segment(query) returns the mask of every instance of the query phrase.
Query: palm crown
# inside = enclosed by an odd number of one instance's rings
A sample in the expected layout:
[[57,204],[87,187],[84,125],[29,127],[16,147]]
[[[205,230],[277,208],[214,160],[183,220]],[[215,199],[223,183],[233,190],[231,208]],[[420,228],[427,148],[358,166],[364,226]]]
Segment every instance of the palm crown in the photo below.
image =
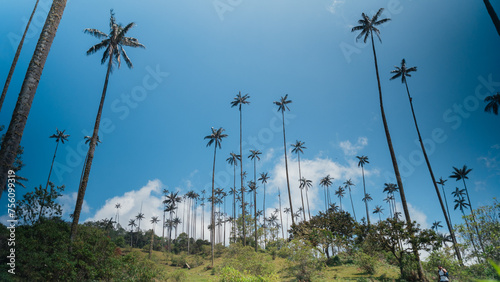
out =
[[401,67],[395,66],[396,69],[391,71],[391,73],[394,73],[394,76],[391,77],[390,80],[397,79],[395,78],[401,77],[402,84],[406,82],[406,77],[411,77],[410,71],[411,72],[417,71],[417,67],[413,67],[407,68],[406,65],[405,59],[403,59],[402,58]]
[[376,14],[370,19],[365,13],[362,13],[362,18],[358,22],[360,25],[352,28],[352,32],[361,30],[360,34],[356,37],[356,41],[357,40],[363,37],[364,37],[364,42],[366,43],[368,36],[374,32],[376,32],[375,33],[379,39],[381,41],[379,29],[375,26],[377,26],[390,20],[390,19],[387,18],[383,19],[378,19],[383,11],[385,9],[381,8],[380,8]]
[[246,100],[250,98],[251,97],[247,94],[246,94],[242,96],[240,91],[236,96],[234,99],[235,100],[231,102],[231,107],[239,106],[239,110],[241,110],[241,105],[244,104],[249,104],[250,102]]
[[125,46],[146,48],[143,44],[139,43],[136,38],[125,36],[128,31],[136,24],[132,22],[123,27],[121,24],[117,24],[112,9],[110,12],[110,32],[107,34],[99,30],[90,28],[85,29],[84,32],[94,36],[99,39],[103,39],[100,43],[96,44],[86,51],[87,55],[91,55],[104,48],[106,48],[101,60],[101,64],[105,63],[109,57],[120,66],[121,64],[121,59],[122,57],[129,68],[133,67],[132,63],[127,54],[123,48]]
[[498,110],[500,103],[500,92],[497,92],[495,95],[487,96],[484,101],[488,103],[485,108],[485,112],[492,112],[496,115],[498,115]]
[[288,94],[286,94],[283,98],[283,95],[280,99],[280,101],[274,101],[273,103],[278,106],[278,111],[284,112],[286,110],[290,111],[290,110],[288,106],[289,103],[293,103],[292,102],[291,100],[287,100]]
[[305,142],[299,141],[297,139],[296,143],[290,145],[293,147],[292,152],[295,153],[300,154],[298,153],[303,153],[303,149],[307,149],[308,148],[304,146]]
[[223,128],[216,129],[212,127],[211,130],[212,130],[212,134],[204,137],[204,139],[209,139],[209,142],[207,143],[207,147],[213,145],[211,144],[215,143],[215,147],[217,147],[221,148],[221,144],[222,138],[228,137],[227,136],[227,134],[223,134],[224,130]]
[[51,135],[49,138],[56,138],[56,142],[57,142],[61,141],[64,145],[64,142],[68,140],[68,137],[71,135],[64,134],[65,130],[61,131],[60,132],[57,128],[56,130],[56,134]]
[[368,158],[367,156],[356,156],[356,159],[357,157],[359,161],[358,163],[358,167],[365,167],[363,166],[367,163],[369,163]]

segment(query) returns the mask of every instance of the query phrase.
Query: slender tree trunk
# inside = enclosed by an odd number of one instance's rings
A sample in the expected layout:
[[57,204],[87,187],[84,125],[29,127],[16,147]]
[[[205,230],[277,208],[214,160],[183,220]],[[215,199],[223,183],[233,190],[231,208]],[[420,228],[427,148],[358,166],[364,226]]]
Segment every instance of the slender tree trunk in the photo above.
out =
[[462,178],[466,192],[467,197],[469,205],[469,206],[471,210],[472,219],[474,223],[474,227],[476,231],[481,249],[484,254],[484,248],[482,240],[481,235],[477,226],[475,216],[474,211],[472,207],[468,191],[465,181],[465,178]]
[[212,191],[211,212],[211,261],[211,265],[213,269],[214,263],[214,258],[215,238],[215,212],[214,208],[215,202],[215,196],[214,179],[215,173],[216,153],[217,143],[214,143],[214,158],[213,165],[212,186]]
[[30,24],[35,13],[39,2],[39,0],[37,0],[34,7],[32,12],[28,21],[22,37],[19,43],[10,69],[1,95],[0,98],[0,111],[1,111],[3,104],[5,98],[10,84],[10,82],[16,67],[18,59],[20,55],[27,32],[29,30]]
[[[283,239],[285,239],[284,235],[284,231],[282,217],[281,199],[280,192],[279,188],[278,187],[279,193],[279,200],[280,216],[281,227],[282,235]],[[279,235],[279,229],[278,231],[278,237]],[[287,226],[288,224],[288,219],[287,221]]]
[[414,231],[412,225],[412,223],[408,209],[403,186],[396,158],[393,147],[392,142],[387,123],[384,110],[383,104],[382,93],[379,74],[374,42],[373,38],[373,34],[371,31],[371,38],[377,79],[379,94],[380,105],[382,118],[388,145],[398,186],[400,190],[400,194],[404,211],[410,234],[413,253],[417,261],[418,265],[418,276],[419,280],[426,281],[424,274],[419,255],[417,246],[415,240]]
[[[106,94],[109,77],[111,71],[112,65],[112,55],[109,56],[108,64],[105,81],[100,102],[96,119],[93,134],[90,143],[89,150],[87,156],[87,160],[85,165],[84,174],[79,187],[77,199],[73,216],[73,221],[71,227],[71,241],[72,243],[76,235],[80,215],[86,190],[91,168],[92,163],[97,142],[98,134],[102,112]],[[139,225],[140,227],[140,220]]]
[[[59,143],[60,142],[57,142],[51,165],[48,176],[48,181],[47,179],[46,186],[44,192],[44,196],[41,202],[40,206],[39,217],[39,221],[43,214],[43,210],[45,203],[46,192],[49,184],[51,173],[56,155]],[[38,5],[38,2],[37,3]],[[36,6],[35,7],[36,9]]]
[[241,104],[239,105],[240,117],[240,164],[240,168],[241,188],[242,210],[242,214],[243,240],[243,246],[246,246],[246,242],[245,213],[245,205],[244,194],[243,173],[243,166],[242,159],[243,161],[242,148],[242,117]]
[[351,190],[350,186],[348,187],[349,191],[350,199],[352,207],[354,217],[355,221],[357,221],[355,212],[352,198]]
[[292,225],[295,225],[295,223],[293,215],[293,208],[291,194],[289,181],[288,168],[287,159],[286,140],[285,126],[284,117],[284,110],[282,110],[283,131],[284,143],[285,164],[286,171],[287,185],[289,199],[290,209],[292,216]]
[[153,227],[152,232],[151,241],[149,250],[149,254],[148,258],[151,259],[152,251],[153,251],[154,239],[154,229]]
[[423,143],[422,139],[417,122],[412,101],[406,79],[405,84],[411,108],[412,114],[418,137],[427,166],[438,198],[447,226],[452,238],[455,253],[461,265],[463,265],[462,259],[457,243],[452,225],[451,224],[441,197],[436,181],[425,147]]
[[263,213],[264,231],[264,237],[265,235],[264,244],[264,250],[266,250],[267,238],[267,226],[266,222],[265,205],[266,187],[265,183],[263,183],[264,185],[263,206]]
[[255,252],[259,251],[258,250],[258,245],[257,226],[257,213],[256,194],[257,185],[256,180],[256,158],[254,158],[254,185],[255,183],[254,192],[254,227],[255,233],[254,231],[255,243]]
[[[368,204],[367,202],[369,201],[364,201],[365,203],[366,212],[367,216],[367,220],[368,228],[370,228],[370,220],[369,213]],[[366,198],[366,188],[365,184],[364,169],[364,165],[361,165],[362,169],[363,184],[364,190],[364,195]]]
[[486,6],[488,13],[490,16],[497,31],[500,37],[500,21],[498,17],[489,0],[483,0]]
[[[297,154],[298,158],[299,174],[299,189],[301,192],[301,194],[302,208],[304,221],[306,219],[305,212],[305,207],[303,199],[303,189],[300,189],[300,180],[302,179],[301,175],[300,160],[300,155],[298,151]],[[305,186],[304,187],[305,189]]]
[[30,110],[42,73],[46,61],[66,5],[67,0],[54,0],[41,33],[31,60],[26,73],[11,120],[0,149],[0,188],[0,199],[6,185],[8,174],[16,157],[18,148],[21,142],[24,129],[26,125]]
[[237,160],[236,160],[234,165],[233,166],[234,183],[233,200],[233,221],[232,225],[233,233],[233,243],[236,243],[236,166]]

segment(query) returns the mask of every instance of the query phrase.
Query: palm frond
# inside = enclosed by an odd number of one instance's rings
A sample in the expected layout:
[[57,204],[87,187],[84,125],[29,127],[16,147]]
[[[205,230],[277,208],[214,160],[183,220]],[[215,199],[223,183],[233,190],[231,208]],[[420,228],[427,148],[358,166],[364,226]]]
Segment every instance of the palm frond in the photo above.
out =
[[85,30],[84,28],[84,33],[89,34],[99,39],[108,38],[108,35],[105,33],[97,29],[90,28],[86,28]]
[[133,65],[127,54],[123,48],[123,47],[120,46],[120,52],[121,52],[124,59],[126,63],[129,68],[133,68]]

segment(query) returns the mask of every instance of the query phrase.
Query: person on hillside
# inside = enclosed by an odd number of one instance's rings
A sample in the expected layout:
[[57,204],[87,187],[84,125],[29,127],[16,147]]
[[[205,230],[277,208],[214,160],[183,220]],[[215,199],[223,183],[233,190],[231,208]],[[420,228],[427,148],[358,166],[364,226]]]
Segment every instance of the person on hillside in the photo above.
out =
[[450,281],[449,279],[447,270],[441,266],[438,266],[438,275],[439,279],[438,280],[439,282],[446,281]]

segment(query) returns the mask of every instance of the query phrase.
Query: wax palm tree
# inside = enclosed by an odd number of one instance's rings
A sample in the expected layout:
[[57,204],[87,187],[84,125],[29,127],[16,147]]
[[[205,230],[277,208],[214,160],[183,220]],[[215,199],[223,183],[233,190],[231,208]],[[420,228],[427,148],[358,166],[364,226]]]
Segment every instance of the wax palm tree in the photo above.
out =
[[260,158],[259,155],[263,153],[258,150],[250,150],[250,155],[247,157],[254,161],[254,180],[253,182],[255,186],[255,189],[253,190],[254,196],[254,205],[255,229],[255,243],[256,241],[255,249],[257,252],[257,235],[256,228],[257,230],[256,217],[255,212],[257,208],[256,203],[256,187],[257,189],[256,183],[257,179],[256,178],[256,161],[261,159]]
[[383,214],[383,208],[381,206],[377,205],[376,206],[373,211],[373,214],[378,214],[379,216],[379,221],[381,221],[381,216],[379,215]]
[[328,212],[335,213],[339,211],[339,206],[336,205],[336,203],[333,203],[329,204]]
[[350,178],[343,183],[344,184],[346,188],[348,188],[351,204],[354,217],[355,221],[357,221],[354,208],[352,197],[351,190],[351,186],[353,186],[355,185]]
[[329,191],[328,190],[332,183],[333,178],[330,177],[330,175],[327,175],[327,176],[321,179],[319,185],[324,187],[325,201],[325,211],[329,210],[328,209],[328,206],[330,203]]
[[394,193],[398,191],[398,189],[397,184],[391,183],[385,183],[383,192],[386,192],[392,201],[392,208],[394,211],[395,214],[396,212],[396,204],[395,200]]
[[256,201],[257,187],[256,182],[252,181],[249,181],[248,188],[249,186],[249,192],[253,193],[254,197],[254,227],[255,245],[255,250],[256,252],[258,251],[258,247],[257,228],[257,205]]
[[496,94],[489,96],[486,97],[484,101],[485,102],[488,104],[485,107],[485,112],[489,112],[489,113],[493,112],[496,115],[498,115],[498,111],[500,104],[500,92],[497,92]]
[[[293,216],[293,208],[291,195],[288,172],[287,157],[286,141],[285,124],[284,114],[285,110],[291,111],[287,105],[293,102],[291,100],[287,100],[288,96],[288,94],[287,93],[284,97],[282,96],[279,101],[274,101],[273,103],[278,106],[278,111],[281,111],[282,115],[283,127],[284,149],[285,165],[286,171],[287,185],[289,200],[289,202],[291,213]],[[292,225],[295,225],[294,217],[292,216]]]
[[[303,177],[301,178],[300,179],[300,183],[299,187],[301,190],[302,191],[305,187],[306,193],[306,198],[308,211],[309,219],[311,219],[310,211],[309,207],[308,194],[308,189],[312,187],[312,181],[307,179]],[[305,215],[304,213],[304,217],[305,219]]]
[[389,18],[379,19],[384,9],[382,7],[371,19],[364,13],[362,13],[362,18],[357,22],[361,25],[352,28],[352,32],[357,31],[361,31],[356,38],[356,41],[364,36],[364,43],[370,37],[372,45],[377,81],[379,96],[379,101],[383,124],[388,145],[398,186],[400,189],[400,194],[406,220],[408,224],[408,230],[410,234],[413,251],[413,253],[418,263],[418,276],[420,280],[424,280],[424,274],[419,255],[417,246],[414,240],[414,233],[411,222],[412,223],[407,204],[398,165],[391,138],[386,118],[383,104],[382,93],[378,68],[378,65],[373,36],[374,32],[381,42],[380,35],[380,30],[376,27],[390,20]]
[[149,259],[151,259],[151,256],[154,244],[154,240],[155,228],[156,224],[160,221],[159,220],[157,216],[153,216],[150,222],[151,222],[153,226],[152,227],[152,231],[150,247],[149,252]]
[[[239,110],[240,116],[240,143],[239,141],[240,147],[240,158],[242,155],[242,105],[251,103],[247,100],[251,97],[248,94],[242,95],[240,90],[239,92],[236,96],[231,103],[231,107],[236,107],[237,105]],[[244,204],[244,180],[242,160],[241,158],[240,172],[241,184],[242,204],[243,202]],[[245,219],[245,205],[243,204],[242,207],[243,229],[243,246],[246,246],[246,236]]]
[[287,207],[283,209],[283,211],[286,215],[286,223],[287,225],[286,224],[287,228],[289,225],[288,218],[288,214],[291,214],[291,209]]
[[[301,173],[300,160],[300,153],[304,154],[303,153],[303,149],[306,149],[305,145],[304,147],[305,142],[303,142],[296,140],[296,143],[291,144],[292,148],[293,146],[292,153],[296,153],[298,158],[299,176],[299,182],[301,181],[302,177]],[[305,187],[300,188],[300,184],[299,187],[301,192],[302,208],[304,213],[303,214],[304,219],[306,218],[305,213],[305,209],[303,197],[303,188]]]
[[494,9],[489,0],[483,0],[483,1],[490,16],[497,31],[500,37],[500,21]]
[[129,225],[131,229],[130,233],[131,231],[131,248],[133,245],[133,230],[135,226],[136,228],[137,224],[136,225],[135,220],[131,219],[130,218],[128,225],[128,227]]
[[95,149],[97,142],[97,136],[99,129],[102,112],[108,84],[109,76],[112,70],[114,61],[120,68],[122,58],[128,67],[132,69],[133,65],[123,46],[146,48],[135,38],[126,36],[127,33],[136,23],[130,23],[124,27],[116,22],[112,9],[110,14],[110,33],[108,34],[96,29],[86,28],[84,32],[102,40],[102,41],[87,50],[87,55],[93,54],[105,48],[103,56],[101,60],[101,64],[107,63],[107,70],[103,89],[97,115],[95,122],[94,129],[87,156],[87,161],[85,165],[84,175],[79,187],[72,226],[71,239],[76,235],[76,231],[86,189],[89,177]]
[[451,216],[448,205],[447,200],[446,194],[444,188],[445,182],[448,180],[443,180],[441,176],[439,180],[437,183],[438,184],[442,186],[442,190],[445,200],[446,210],[447,208],[448,219],[452,228],[453,228],[452,219],[451,221]]
[[115,218],[115,222],[118,224],[119,224],[119,209],[121,208],[121,204],[120,203],[116,203],[118,204],[115,204],[115,207],[117,210]]
[[265,215],[266,209],[266,198],[265,200],[266,192],[266,184],[269,178],[267,171],[266,173],[262,173],[261,172],[260,177],[258,180],[264,185],[263,200],[263,215],[264,225],[263,223],[265,239],[264,240],[264,249],[266,248],[267,238],[267,233],[266,228],[267,230],[266,219],[266,213]]
[[[281,200],[281,196],[280,189],[278,186],[278,195],[279,205],[280,219],[281,225],[280,223],[282,233],[282,237],[283,239],[285,238],[284,235],[283,224],[282,215]],[[278,231],[278,236],[279,234],[279,229]],[[288,222],[287,223],[288,225]]]
[[[8,175],[8,171],[13,168],[31,107],[42,73],[43,69],[54,39],[67,2],[67,0],[53,0],[52,5],[49,11],[34,52],[28,67],[26,73],[11,120],[0,149],[0,187],[6,187]],[[1,198],[4,188],[0,189],[0,198]]]
[[393,217],[392,202],[393,198],[394,200],[394,196],[390,195],[388,195],[384,200],[384,202],[388,203],[389,207],[390,207],[389,212],[390,210],[390,216],[391,218]]
[[389,79],[393,80],[397,78],[401,77],[401,82],[405,84],[406,90],[410,105],[413,118],[419,141],[425,161],[431,177],[432,182],[442,210],[449,231],[453,240],[455,252],[460,263],[462,263],[462,259],[456,241],[452,226],[448,219],[447,213],[442,199],[439,190],[424,144],[422,139],[416,118],[414,109],[412,101],[413,99],[410,94],[407,81],[407,77],[411,77],[411,72],[416,72],[418,67],[407,67],[405,59],[403,57],[400,67],[395,66],[395,70],[391,71],[394,75]]
[[136,215],[136,219],[138,222],[138,226],[137,230],[139,233],[140,229],[140,224],[142,220],[143,219],[145,218],[143,213],[141,212],[140,212]]
[[339,199],[340,203],[340,209],[342,212],[342,201],[341,203],[343,196],[344,198],[345,192],[345,191],[344,187],[340,186],[339,187],[335,192],[335,195],[337,195]]
[[[55,138],[56,140],[56,146],[48,176],[48,178],[46,184],[44,195],[40,205],[40,210],[39,214],[42,215],[46,196],[45,194],[49,190],[47,190],[49,183],[52,170],[58,148],[59,142],[63,143],[68,140],[69,135],[65,134],[64,135],[65,131],[66,130],[60,131],[56,128],[56,134],[51,135],[49,138]],[[40,216],[39,219],[41,218]]]
[[[217,147],[221,148],[221,143],[223,138],[227,137],[227,134],[223,134],[224,130],[222,127],[216,130],[213,126],[211,129],[212,131],[211,135],[205,136],[204,139],[208,139],[207,147],[214,144],[214,158],[213,162],[212,185],[212,198],[215,199],[215,190],[214,183],[215,171],[215,167],[216,155]],[[211,253],[212,257],[211,262],[213,268],[214,260],[215,236],[215,217],[214,202],[213,199],[211,205],[211,224],[212,228],[211,233]]]
[[205,198],[206,190],[204,189],[201,191],[202,195],[202,204],[201,202],[202,210],[202,221],[201,219],[202,223],[202,240],[204,240],[204,209],[206,197]]
[[[365,179],[364,172],[364,166],[369,163],[368,157],[363,155],[364,156],[356,156],[357,159],[358,157],[358,167],[361,167],[362,169],[363,186],[365,195],[367,194],[366,191]],[[368,206],[366,201],[365,200],[365,205],[367,217],[367,222],[369,227],[370,226],[370,222],[369,211]]]
[[[463,182],[467,198],[468,204],[471,210],[472,219],[475,223],[476,221],[474,211],[472,207],[468,191],[466,184],[465,179],[468,179],[468,174],[473,170],[468,168],[467,169],[467,165],[464,165],[461,169],[454,167],[453,168],[454,170],[450,176],[450,178],[455,178],[456,180],[457,181],[462,180]],[[479,240],[480,246],[483,252],[484,252],[484,246],[482,242],[482,237],[477,226],[477,224],[474,224],[475,229]]]
[[441,221],[434,221],[432,225],[431,229],[436,230],[434,231],[438,232],[438,229],[444,227],[441,225]]
[[32,12],[26,26],[23,34],[19,43],[12,63],[1,95],[0,98],[0,112],[1,110],[2,106],[12,77],[22,48],[28,29],[29,31],[30,24],[32,20],[38,5],[39,1],[40,0],[36,0],[36,2]]
[[[167,189],[163,189],[162,193],[165,198],[162,202],[163,206],[163,211],[162,228],[162,244],[165,240],[165,236],[164,236],[166,216],[166,212],[165,210],[167,203],[167,197],[169,192]],[[164,246],[165,245],[162,245],[162,249]]]
[[[229,157],[226,160],[229,164],[233,166],[233,167],[234,189],[236,189],[236,166],[238,165],[238,161],[242,162],[241,161],[241,155],[238,155],[232,152],[231,152]],[[235,216],[236,208],[236,191],[231,190],[230,192],[233,194],[233,219],[236,220],[236,214]],[[236,225],[234,221],[233,223],[233,228],[234,236],[236,233]],[[237,240],[233,241],[236,242],[236,241]]]

